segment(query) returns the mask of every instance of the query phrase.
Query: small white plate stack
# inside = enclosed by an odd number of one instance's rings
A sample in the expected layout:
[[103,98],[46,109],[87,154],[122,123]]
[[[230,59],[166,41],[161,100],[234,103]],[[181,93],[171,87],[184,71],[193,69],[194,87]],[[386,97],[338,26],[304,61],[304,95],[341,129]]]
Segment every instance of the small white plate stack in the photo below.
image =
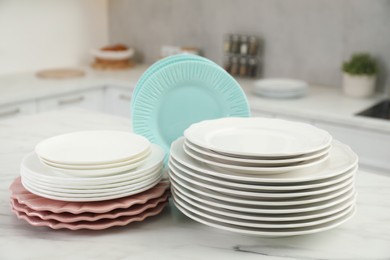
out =
[[[21,183],[28,192],[40,197],[57,201],[77,203],[94,203],[111,200],[114,204],[116,199],[128,197],[127,201],[131,201],[131,196],[151,189],[161,181],[165,153],[160,147],[151,144],[146,138],[132,133],[119,131],[82,131],[56,136],[43,141],[36,146],[35,151],[26,156],[21,163]],[[95,224],[93,228],[98,229]]]
[[354,186],[354,176],[357,170],[358,159],[355,153],[347,146],[333,139],[330,134],[311,125],[276,119],[254,118],[224,118],[195,123],[184,132],[185,137],[178,139],[172,144],[169,165],[169,173],[175,205],[185,214],[191,218],[204,224],[238,233],[273,237],[309,234],[330,229],[343,223],[354,215],[356,192]]
[[256,81],[253,88],[253,92],[258,95],[269,98],[280,99],[298,98],[306,95],[308,88],[308,83],[299,80],[289,79],[262,79],[257,81]]

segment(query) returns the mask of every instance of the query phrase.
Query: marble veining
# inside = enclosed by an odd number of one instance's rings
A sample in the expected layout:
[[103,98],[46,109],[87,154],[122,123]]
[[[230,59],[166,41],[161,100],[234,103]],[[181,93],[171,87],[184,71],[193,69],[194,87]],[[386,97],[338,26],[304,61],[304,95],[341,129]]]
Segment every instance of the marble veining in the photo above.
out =
[[19,164],[22,157],[32,150],[39,141],[50,136],[77,130],[112,129],[130,131],[131,125],[128,119],[85,111],[78,109],[71,109],[0,121],[0,206],[0,259],[175,259],[212,259],[216,257],[223,259],[321,259],[354,259],[390,259],[390,174],[377,174],[368,170],[362,169],[357,173],[358,211],[354,218],[337,228],[326,232],[310,235],[272,239],[240,235],[212,228],[193,221],[182,214],[171,204],[158,216],[153,217],[141,223],[136,223],[123,227],[112,228],[104,231],[82,231],[53,230],[43,227],[33,227],[15,217],[10,211],[8,187],[14,178],[19,175]]

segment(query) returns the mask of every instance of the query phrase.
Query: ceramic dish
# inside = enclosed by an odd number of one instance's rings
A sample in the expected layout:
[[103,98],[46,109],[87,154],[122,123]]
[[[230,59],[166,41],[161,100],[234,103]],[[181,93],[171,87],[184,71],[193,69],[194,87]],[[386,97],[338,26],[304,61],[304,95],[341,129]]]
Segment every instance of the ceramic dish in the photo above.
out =
[[237,82],[225,71],[221,68],[216,67],[215,65],[197,61],[188,61],[168,65],[156,72],[147,79],[138,93],[133,106],[132,113],[132,119],[133,131],[148,138],[152,143],[156,143],[162,147],[169,153],[169,149],[171,142],[183,135],[184,130],[193,123],[208,119],[230,116],[241,116],[245,117],[250,115],[249,106],[245,95]]
[[275,229],[254,228],[242,227],[236,225],[226,224],[213,220],[207,219],[185,209],[179,205],[175,204],[178,209],[184,214],[190,218],[200,223],[213,227],[225,230],[242,234],[266,237],[277,237],[292,236],[309,234],[316,233],[328,230],[336,227],[342,224],[354,216],[356,209],[344,216],[337,219],[324,224],[317,225],[308,227],[297,228]]
[[51,189],[58,190],[63,190],[71,192],[71,191],[76,192],[76,191],[80,192],[87,191],[87,192],[95,190],[98,191],[111,190],[109,189],[121,188],[125,186],[138,183],[142,181],[150,178],[155,175],[163,169],[161,164],[159,167],[149,172],[144,173],[140,175],[135,178],[131,178],[123,181],[110,183],[108,182],[104,184],[96,185],[70,184],[58,183],[54,183],[43,181],[40,179],[25,173],[21,172],[21,176],[38,185],[41,185]]
[[179,54],[175,55],[172,55],[162,59],[156,62],[147,69],[142,75],[138,81],[136,86],[132,94],[132,99],[131,103],[133,108],[133,105],[140,89],[142,89],[143,85],[148,78],[156,72],[162,68],[163,68],[168,65],[181,62],[193,61],[197,61],[204,62],[209,64],[213,64],[217,66],[215,63],[210,60],[197,55],[185,54]]
[[52,186],[51,184],[45,183],[32,178],[32,179],[25,175],[21,176],[23,181],[25,181],[37,189],[44,191],[49,191],[67,194],[105,194],[118,192],[123,191],[127,191],[133,187],[135,187],[154,180],[157,176],[161,175],[162,171],[162,167],[161,167],[147,175],[140,178],[123,183],[117,183],[121,184],[116,187],[100,188],[95,189],[90,187],[79,189],[72,187],[68,188]]
[[275,159],[271,160],[263,159],[252,159],[232,157],[228,156],[218,153],[212,151],[195,145],[185,139],[184,142],[184,146],[195,152],[207,157],[209,160],[213,160],[217,162],[237,165],[248,166],[267,166],[271,167],[280,166],[285,166],[310,160],[315,159],[328,154],[331,147],[330,146],[316,153],[311,154],[300,157],[296,157],[287,159],[279,159],[281,160]]
[[[274,222],[279,221],[283,222],[292,221],[300,221],[329,216],[341,211],[355,204],[356,203],[355,199],[350,199],[336,205],[320,210],[316,210],[307,212],[299,213],[275,214],[250,213],[221,208],[221,207],[213,205],[212,201],[202,199],[202,197],[194,196],[187,196],[182,193],[177,189],[173,187],[172,189],[172,193],[189,203],[197,207],[216,214],[223,216],[233,217],[239,219],[251,220],[258,221],[272,221]],[[206,203],[202,202],[206,201]]]
[[358,159],[357,155],[347,146],[337,141],[333,141],[331,150],[329,151],[330,158],[322,165],[305,170],[301,170],[293,171],[281,174],[264,175],[244,174],[234,173],[222,170],[217,171],[206,165],[193,159],[184,152],[183,147],[183,139],[179,139],[171,144],[171,156],[175,161],[188,168],[197,172],[200,172],[206,175],[209,175],[226,179],[255,182],[272,183],[293,183],[315,181],[335,177],[340,175],[353,168],[357,165]]
[[125,216],[119,217],[115,219],[101,219],[93,222],[87,221],[83,221],[71,223],[65,223],[59,222],[55,220],[44,220],[37,217],[31,217],[22,212],[12,209],[19,219],[23,219],[33,226],[45,226],[49,227],[53,229],[64,229],[77,230],[81,229],[100,230],[109,228],[115,226],[124,226],[129,224],[133,222],[139,222],[144,220],[148,217],[154,216],[159,214],[163,210],[167,203],[165,202],[160,203],[154,208],[149,209],[137,215],[131,216]]
[[261,190],[280,191],[289,191],[319,188],[326,186],[333,185],[345,180],[351,177],[355,174],[357,170],[357,166],[354,168],[338,176],[331,178],[318,181],[309,182],[305,183],[294,183],[287,185],[274,185],[269,183],[253,182],[237,182],[233,180],[226,180],[222,178],[216,177],[209,175],[205,175],[199,172],[194,171],[178,163],[172,158],[169,162],[170,167],[177,170],[185,173],[193,177],[198,178],[216,186],[227,187],[235,189],[253,191]]
[[79,165],[75,166],[64,164],[52,163],[54,162],[47,161],[41,158],[38,158],[41,162],[49,167],[57,168],[61,169],[70,170],[97,170],[115,168],[125,167],[145,160],[149,157],[152,151],[151,147],[143,153],[139,155],[139,156],[132,159],[117,163],[103,164],[97,165],[99,164],[91,165]]
[[56,200],[66,201],[73,202],[82,202],[97,201],[110,200],[125,197],[139,193],[144,191],[153,187],[161,181],[162,175],[159,175],[154,178],[150,180],[145,181],[136,185],[129,185],[125,191],[121,191],[106,193],[87,194],[83,194],[63,193],[50,191],[40,188],[36,187],[29,182],[22,178],[22,183],[24,187],[32,193],[45,198]]
[[[211,202],[217,204],[222,208],[245,212],[260,213],[284,214],[285,213],[297,213],[323,209],[324,208],[333,206],[342,202],[354,196],[355,192],[353,185],[347,186],[342,190],[335,191],[333,192],[339,196],[332,196],[328,199],[324,200],[316,200],[316,202],[311,202],[311,197],[304,197],[285,199],[266,198],[262,200],[258,199],[240,198],[223,194],[200,187],[192,187],[187,183],[173,178],[175,177],[169,176],[172,183],[172,187],[179,190],[185,194],[191,193],[195,196],[198,196],[204,199],[203,203]],[[324,207],[322,208],[315,208],[317,207]],[[265,212],[261,211],[265,210]]]
[[233,189],[226,188],[213,185],[201,180],[189,177],[183,173],[175,172],[171,167],[169,173],[171,178],[177,182],[184,181],[189,184],[194,188],[206,189],[221,193],[221,195],[226,195],[246,199],[259,199],[277,198],[287,200],[290,198],[294,198],[310,196],[322,194],[332,192],[348,186],[354,182],[353,175],[351,178],[347,179],[336,185],[331,185],[327,187],[318,189],[312,189],[293,191],[275,191],[273,192],[268,190],[266,191],[245,191]]
[[81,132],[76,132],[55,136],[47,139],[41,142],[36,146],[35,150],[39,157],[43,158],[44,160],[60,164],[81,165],[113,163],[129,160],[137,157],[149,149],[150,145],[149,141],[144,137],[129,132],[115,131],[83,131]]
[[129,59],[133,56],[135,51],[134,50],[133,48],[128,48],[130,49],[117,51],[99,50],[97,49],[91,50],[91,55],[92,55],[96,58],[106,60],[125,60]]
[[[240,165],[228,164],[211,160],[205,156],[201,154],[196,152],[185,146],[183,146],[184,151],[191,157],[196,160],[204,163],[215,169],[215,167],[218,171],[220,167],[221,168],[231,172],[237,173],[252,174],[256,174],[260,175],[265,174],[278,174],[287,172],[295,170],[300,170],[318,166],[325,162],[329,158],[329,154],[326,154],[318,158],[313,159],[297,163],[285,165],[286,166],[267,166],[263,167],[259,166],[244,166]],[[181,140],[184,141],[184,136]]]
[[217,221],[217,222],[252,228],[272,228],[276,229],[295,228],[299,228],[304,227],[313,226],[326,223],[340,218],[346,215],[355,209],[355,205],[351,205],[351,206],[341,211],[331,215],[324,217],[301,221],[295,222],[273,222],[244,220],[231,217],[223,216],[216,214],[210,212],[196,207],[186,202],[177,196],[173,193],[174,202],[179,205],[183,208],[189,211],[205,218]]
[[21,212],[25,214],[30,217],[37,217],[43,220],[54,220],[63,223],[72,223],[82,221],[87,221],[91,222],[96,221],[102,219],[115,219],[124,216],[132,216],[137,215],[149,209],[156,207],[159,203],[167,201],[168,197],[168,193],[166,193],[158,198],[150,200],[144,204],[138,204],[126,209],[116,209],[112,211],[104,213],[99,214],[93,213],[88,212],[79,214],[63,213],[55,213],[48,211],[36,211],[30,208],[23,204],[18,203],[15,199],[11,200],[11,205],[16,211]]
[[23,187],[20,177],[17,177],[10,186],[11,198],[16,199],[18,203],[23,204],[36,211],[48,211],[56,213],[62,213],[67,212],[72,214],[91,213],[97,213],[97,214],[109,212],[116,209],[124,209],[140,204],[144,204],[149,200],[161,197],[169,188],[169,183],[165,181],[162,181],[153,187],[142,192],[129,196],[112,200],[92,202],[68,202],[44,198],[36,195],[30,192]]
[[317,152],[329,146],[332,140],[332,136],[327,132],[308,124],[289,121],[279,119],[259,118],[238,118],[231,117],[212,120],[206,120],[192,125],[184,132],[184,136],[192,143],[207,149],[232,156],[269,157],[275,157],[279,159],[289,157],[300,156],[310,153]]
[[307,92],[308,88],[308,84],[302,81],[289,79],[262,79],[255,82],[253,89],[253,93],[263,96],[273,98],[294,98],[304,96]]
[[165,156],[164,152],[161,148],[156,145],[152,145],[152,153],[145,162],[145,163],[136,169],[113,176],[109,176],[91,177],[85,178],[59,175],[53,172],[53,170],[42,164],[37,157],[32,154],[27,155],[22,161],[21,166],[21,175],[29,175],[30,178],[34,178],[43,181],[60,185],[73,185],[77,186],[102,185],[124,181],[126,181],[137,178],[154,170],[161,166]]

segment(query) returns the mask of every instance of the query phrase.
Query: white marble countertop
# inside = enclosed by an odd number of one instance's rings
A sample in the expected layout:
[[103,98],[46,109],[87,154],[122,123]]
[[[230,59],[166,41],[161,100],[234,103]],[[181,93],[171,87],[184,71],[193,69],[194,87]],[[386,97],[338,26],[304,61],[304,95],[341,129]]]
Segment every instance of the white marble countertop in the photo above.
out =
[[[351,98],[344,96],[339,88],[315,86],[311,86],[307,96],[299,99],[283,100],[268,99],[256,96],[251,92],[254,80],[238,80],[246,93],[252,109],[275,114],[280,114],[288,116],[305,118],[311,120],[320,120],[354,127],[363,128],[390,134],[390,121],[357,116],[355,114],[369,107],[385,97],[384,95],[377,95],[373,97],[364,99]],[[148,65],[138,65],[131,69],[120,71],[97,71],[87,67],[80,68],[86,71],[86,76],[79,78],[63,80],[50,80],[37,78],[33,72],[25,73],[20,73],[0,76],[0,106],[29,100],[59,95],[76,91],[91,89],[98,87],[109,86],[114,86],[132,89],[143,72],[147,69]]]
[[22,157],[31,151],[40,140],[54,135],[77,130],[107,129],[130,130],[130,121],[124,118],[95,113],[76,109],[72,109],[4,120],[0,122],[0,215],[0,259],[162,259],[211,259],[217,257],[221,259],[366,259],[390,259],[390,174],[380,174],[361,169],[357,174],[358,210],[354,218],[336,229],[313,235],[273,239],[245,236],[219,230],[194,222],[182,214],[171,204],[161,215],[153,217],[141,223],[131,224],[125,227],[117,227],[102,231],[80,231],[52,230],[48,228],[31,226],[15,217],[10,211],[8,187],[14,178],[19,175],[19,165]]

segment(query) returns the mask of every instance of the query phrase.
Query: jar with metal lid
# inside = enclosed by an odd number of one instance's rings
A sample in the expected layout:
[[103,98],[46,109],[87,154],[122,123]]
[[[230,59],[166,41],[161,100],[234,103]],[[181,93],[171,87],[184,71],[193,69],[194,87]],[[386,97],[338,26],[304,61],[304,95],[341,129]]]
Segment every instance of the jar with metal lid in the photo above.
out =
[[237,56],[233,56],[231,59],[230,74],[234,76],[238,75],[239,73],[239,60]]
[[245,57],[241,57],[243,58],[240,58],[240,63],[239,74],[242,78],[243,77],[247,76],[248,72],[248,63],[246,58]]
[[258,41],[257,37],[253,36],[251,36],[250,38],[249,36],[248,47],[248,51],[249,55],[257,55],[258,49]]
[[224,51],[225,53],[229,53],[231,52],[232,42],[232,35],[230,34],[228,34],[224,36]]
[[248,63],[248,76],[252,77],[256,77],[258,72],[258,60],[255,58],[249,58]]
[[238,49],[240,48],[239,41],[239,35],[232,35],[231,38],[231,53],[239,53],[240,50]]
[[223,67],[229,74],[231,71],[231,58],[229,56],[225,56],[224,58]]
[[247,55],[248,53],[248,37],[246,36],[241,36],[240,41],[240,54],[243,55]]

